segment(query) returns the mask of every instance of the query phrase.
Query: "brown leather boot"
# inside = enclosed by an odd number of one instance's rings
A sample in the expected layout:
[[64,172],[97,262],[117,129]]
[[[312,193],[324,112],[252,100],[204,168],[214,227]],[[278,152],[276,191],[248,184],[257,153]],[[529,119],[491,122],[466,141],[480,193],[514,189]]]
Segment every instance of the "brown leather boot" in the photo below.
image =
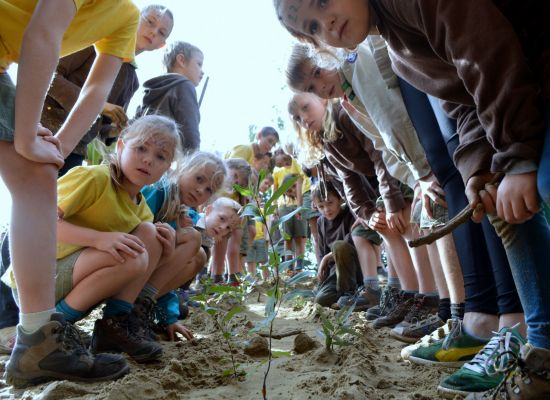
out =
[[493,390],[477,395],[470,395],[465,399],[476,400],[487,400],[491,399],[496,400],[535,400],[550,399],[550,350],[531,346],[530,344],[525,344],[521,350],[521,357],[518,361],[516,367],[503,382],[503,383]]

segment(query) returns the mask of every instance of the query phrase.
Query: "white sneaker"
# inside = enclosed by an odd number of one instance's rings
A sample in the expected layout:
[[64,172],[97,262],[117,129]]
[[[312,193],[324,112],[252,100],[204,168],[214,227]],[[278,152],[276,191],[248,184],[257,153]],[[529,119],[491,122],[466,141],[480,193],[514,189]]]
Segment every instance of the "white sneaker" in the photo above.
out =
[[0,330],[0,354],[11,354],[13,348],[15,344],[16,338],[16,326],[7,327]]
[[403,360],[408,360],[412,352],[417,349],[421,347],[426,347],[436,341],[444,339],[450,331],[452,325],[452,321],[450,318],[444,325],[440,327],[435,330],[430,334],[423,337],[415,343],[411,345],[404,347],[401,351],[401,356]]

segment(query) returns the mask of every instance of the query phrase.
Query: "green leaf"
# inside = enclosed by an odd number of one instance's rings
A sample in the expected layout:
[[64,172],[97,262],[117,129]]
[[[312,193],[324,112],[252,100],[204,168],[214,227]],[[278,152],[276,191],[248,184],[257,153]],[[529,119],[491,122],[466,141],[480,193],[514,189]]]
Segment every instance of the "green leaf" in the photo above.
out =
[[295,260],[294,259],[292,260],[288,260],[280,263],[278,267],[279,269],[279,273],[281,273],[289,269],[290,266],[292,266]]
[[296,289],[286,293],[284,296],[284,301],[288,301],[298,297],[307,298],[313,297],[313,291],[308,289]]
[[226,331],[223,332],[223,337],[227,339],[231,337],[231,333]]
[[314,277],[318,274],[315,271],[311,270],[306,270],[297,274],[290,279],[286,282],[286,286],[289,287],[307,279],[307,278]]
[[356,331],[352,328],[347,327],[343,327],[340,329],[340,333],[344,333],[352,335],[358,337],[362,335]]
[[231,309],[231,310],[227,312],[223,319],[223,323],[227,323],[228,322],[237,314],[243,311],[242,307],[238,306],[236,306]]
[[268,210],[272,203],[273,203],[287,191],[290,187],[294,185],[298,177],[296,176],[284,182],[271,197],[267,200],[264,210]]
[[253,203],[249,203],[244,206],[244,207],[241,212],[240,216],[243,217],[247,216],[255,218],[260,218],[260,223],[262,217],[261,213],[258,207]]
[[289,351],[272,351],[272,355],[274,358],[285,357],[289,357],[291,356],[291,352]]
[[242,187],[240,185],[234,184],[233,185],[234,190],[238,192],[241,196],[249,197],[254,195],[253,191],[251,189]]

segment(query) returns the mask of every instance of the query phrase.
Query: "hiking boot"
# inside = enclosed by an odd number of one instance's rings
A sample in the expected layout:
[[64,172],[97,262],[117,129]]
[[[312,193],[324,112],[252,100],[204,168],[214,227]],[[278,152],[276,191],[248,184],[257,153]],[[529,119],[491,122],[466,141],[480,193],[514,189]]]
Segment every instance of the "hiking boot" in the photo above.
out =
[[35,384],[54,379],[62,379],[93,382],[116,379],[126,374],[129,370],[126,360],[120,355],[110,354],[98,354],[94,356],[87,351],[81,340],[79,332],[74,326],[66,321],[61,313],[53,313],[49,322],[33,333],[26,333],[18,326],[17,331],[17,340],[11,356],[6,366],[5,378],[7,384],[18,387]]
[[377,305],[380,303],[381,292],[379,289],[377,290],[368,287],[366,288],[358,289],[357,293],[344,295],[339,298],[337,302],[331,308],[339,310],[344,307],[348,307],[355,304],[354,311],[364,311]]
[[457,319],[452,319],[452,326],[448,335],[443,339],[435,342],[426,347],[421,347],[415,350],[410,354],[409,359],[412,362],[424,365],[433,365],[447,367],[460,367],[466,362],[472,359],[488,342],[488,340],[481,340],[473,337],[464,332],[462,328],[462,321]]
[[137,299],[132,310],[129,320],[131,330],[141,337],[154,341],[158,341],[160,339],[153,329],[154,321],[153,310],[156,304],[155,300],[149,297],[143,297]]
[[16,327],[14,326],[4,328],[0,329],[0,354],[10,355],[15,345],[16,337]]
[[449,319],[445,324],[438,328],[434,330],[428,335],[426,335],[419,340],[414,344],[407,346],[401,350],[401,356],[403,360],[408,360],[410,355],[416,350],[423,347],[427,347],[438,341],[442,340],[448,335],[452,328],[453,324],[453,320]]
[[466,399],[473,400],[486,400],[490,399],[503,400],[529,400],[550,399],[550,350],[548,349],[534,347],[529,344],[526,344],[521,348],[520,355],[512,364],[508,369],[505,380],[496,388],[484,393],[473,393],[467,396]]
[[445,322],[436,314],[432,314],[427,317],[415,323],[410,323],[405,326],[399,326],[399,324],[391,330],[390,335],[399,340],[408,343],[416,343],[420,339],[434,331],[438,328],[445,325]]
[[374,320],[385,314],[387,310],[391,309],[394,303],[397,299],[399,295],[400,289],[396,288],[391,288],[387,286],[381,291],[381,293],[379,305],[369,308],[366,312],[364,317],[368,320]]
[[504,380],[505,376],[504,372],[508,369],[510,363],[515,361],[519,354],[521,346],[525,344],[525,341],[519,333],[513,328],[502,328],[483,348],[473,359],[465,364],[453,374],[444,378],[441,382],[438,388],[438,392],[443,395],[453,397],[458,394],[464,396],[470,393],[479,393],[487,391],[496,387]]
[[374,321],[373,326],[376,330],[382,327],[392,327],[401,322],[410,310],[413,304],[414,299],[414,295],[410,293],[406,293],[403,291],[401,291],[394,302],[392,307],[387,309],[386,315],[382,315]]
[[91,345],[91,349],[93,353],[104,352],[125,352],[137,362],[146,362],[159,359],[162,355],[162,347],[157,343],[150,339],[142,337],[139,333],[132,330],[133,324],[130,320],[130,315],[126,314],[105,318],[95,321],[94,330]]
[[439,302],[439,296],[427,296],[423,294],[416,294],[414,298],[413,305],[407,314],[404,318],[402,323],[399,324],[395,327],[405,327],[414,324],[427,318],[430,314],[434,314],[438,312]]

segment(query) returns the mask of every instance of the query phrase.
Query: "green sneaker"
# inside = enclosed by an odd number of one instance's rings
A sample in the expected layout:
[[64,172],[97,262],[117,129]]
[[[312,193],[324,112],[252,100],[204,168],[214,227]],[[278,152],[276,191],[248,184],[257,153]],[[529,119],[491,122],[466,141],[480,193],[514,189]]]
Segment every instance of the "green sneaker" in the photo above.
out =
[[506,371],[509,363],[517,359],[519,355],[520,349],[526,342],[520,334],[513,328],[502,328],[472,360],[464,365],[457,371],[451,375],[443,379],[438,387],[438,392],[444,396],[449,395],[452,399],[456,394],[465,396],[471,393],[480,393],[494,388],[500,384],[505,376],[504,371]]
[[412,352],[409,357],[410,361],[418,364],[427,365],[434,365],[446,367],[461,367],[465,362],[470,360],[487,344],[488,340],[479,340],[465,333],[462,328],[462,320],[452,320],[452,327],[448,335],[442,340],[437,341],[426,347],[421,347]]
[[404,347],[401,351],[401,356],[403,360],[408,360],[410,356],[413,352],[419,348],[423,347],[427,347],[436,342],[444,339],[449,333],[453,325],[452,319],[449,319],[444,325],[438,328],[433,330],[430,334],[424,336],[419,340],[415,343]]

